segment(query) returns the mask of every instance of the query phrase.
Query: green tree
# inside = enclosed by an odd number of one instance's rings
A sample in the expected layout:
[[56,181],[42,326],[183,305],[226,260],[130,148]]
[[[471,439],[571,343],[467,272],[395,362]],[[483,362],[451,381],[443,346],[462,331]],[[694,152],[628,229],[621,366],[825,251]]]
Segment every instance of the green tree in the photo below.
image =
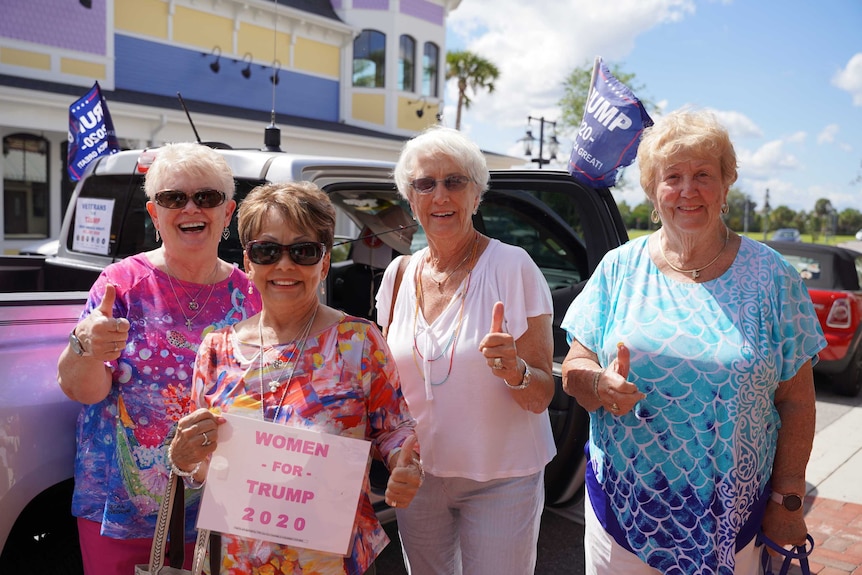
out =
[[635,220],[636,226],[632,229],[655,229],[659,226],[657,224],[653,224],[650,218],[653,207],[652,203],[647,200],[645,200],[632,209],[632,215]]
[[839,215],[838,222],[839,234],[855,234],[858,230],[862,229],[862,213],[858,210],[851,208],[845,208]]
[[469,92],[475,95],[481,89],[493,92],[495,88],[495,82],[500,76],[498,68],[490,61],[474,53],[467,51],[454,51],[447,53],[446,60],[447,64],[446,79],[456,79],[458,92],[455,129],[460,130],[462,113],[462,108],[469,109],[472,103]]

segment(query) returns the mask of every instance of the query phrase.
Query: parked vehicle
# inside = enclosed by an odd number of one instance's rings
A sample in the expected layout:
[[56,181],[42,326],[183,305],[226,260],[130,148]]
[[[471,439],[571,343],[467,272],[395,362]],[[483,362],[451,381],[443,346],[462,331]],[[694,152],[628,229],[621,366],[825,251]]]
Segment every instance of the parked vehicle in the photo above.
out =
[[862,241],[862,230],[858,230],[855,235],[855,239],[859,241]]
[[[67,399],[56,385],[56,361],[83,307],[87,291],[105,265],[156,246],[155,233],[145,209],[146,198],[142,190],[143,176],[158,149],[122,152],[95,160],[77,186],[66,213],[56,254],[46,257],[37,279],[0,267],[0,282],[30,290],[44,286],[45,292],[0,294],[0,449],[6,453],[0,461],[0,573],[40,573],[33,557],[75,557],[78,544],[74,521],[69,514],[75,444],[75,421],[81,406]],[[554,371],[557,389],[549,411],[558,454],[546,469],[546,503],[564,507],[582,495],[584,466],[583,447],[588,435],[588,415],[562,390],[560,364],[568,348],[560,323],[566,310],[605,253],[628,239],[613,197],[607,189],[589,189],[575,182],[565,171],[492,171],[491,185],[475,218],[476,229],[503,241],[523,246],[538,264],[551,286],[554,304]],[[329,193],[337,209],[336,242],[326,288],[326,303],[349,313],[373,319],[376,315],[374,296],[386,266],[398,254],[416,251],[425,239],[391,181],[392,164],[385,162],[298,156],[269,151],[219,149],[235,172],[239,202],[256,184],[308,179]],[[372,471],[376,510],[384,522],[395,516],[382,500],[386,469],[375,464]],[[241,265],[242,254],[234,219],[229,240],[221,243],[220,256]],[[43,571],[79,573],[72,559],[67,562],[51,561]],[[104,208],[98,222],[82,216],[93,204]]]
[[779,242],[767,242],[767,244],[782,254],[798,271],[806,284],[828,344],[820,353],[820,360],[814,367],[814,372],[826,375],[831,379],[835,393],[846,396],[855,397],[862,389],[862,253],[840,247],[816,244]]
[[802,241],[800,232],[794,228],[782,228],[775,231],[770,237],[770,241],[800,242]]

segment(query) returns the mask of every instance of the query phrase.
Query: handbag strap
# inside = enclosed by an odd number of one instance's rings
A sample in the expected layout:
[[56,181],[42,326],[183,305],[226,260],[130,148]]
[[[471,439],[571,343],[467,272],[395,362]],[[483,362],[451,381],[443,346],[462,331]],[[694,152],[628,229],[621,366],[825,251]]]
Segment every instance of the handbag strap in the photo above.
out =
[[172,515],[172,507],[174,502],[177,489],[177,480],[182,480],[171,471],[168,482],[159,508],[149,561],[149,574],[156,574],[164,564],[165,555],[164,550]]
[[404,272],[411,258],[409,255],[402,255],[398,257],[398,266],[396,272],[391,301],[389,320],[386,328],[388,332],[388,327],[392,322],[396,300],[403,278]]
[[808,559],[815,546],[813,537],[809,534],[806,535],[806,545],[795,546],[791,549],[787,549],[779,545],[762,533],[758,534],[758,544],[763,544],[763,548],[761,554],[761,564],[764,575],[774,575],[772,568],[772,557],[768,552],[767,548],[772,549],[784,557],[781,567],[779,571],[778,575],[788,575],[793,559],[798,560],[802,575],[811,575]]
[[181,569],[185,559],[185,550],[184,546],[185,534],[185,517],[184,484],[181,477],[175,475],[175,493],[171,510],[169,525],[168,558],[169,565],[176,569]]

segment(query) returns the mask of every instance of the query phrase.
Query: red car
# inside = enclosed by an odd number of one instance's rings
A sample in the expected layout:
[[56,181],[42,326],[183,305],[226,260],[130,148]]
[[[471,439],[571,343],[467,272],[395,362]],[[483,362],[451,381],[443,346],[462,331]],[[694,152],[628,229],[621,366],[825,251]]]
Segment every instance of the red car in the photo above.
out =
[[834,392],[840,395],[855,397],[862,387],[862,313],[862,253],[841,247],[818,244],[770,241],[766,243],[785,257],[799,272],[806,284],[828,344],[820,353],[820,360],[814,367],[815,373],[827,375],[831,380]]

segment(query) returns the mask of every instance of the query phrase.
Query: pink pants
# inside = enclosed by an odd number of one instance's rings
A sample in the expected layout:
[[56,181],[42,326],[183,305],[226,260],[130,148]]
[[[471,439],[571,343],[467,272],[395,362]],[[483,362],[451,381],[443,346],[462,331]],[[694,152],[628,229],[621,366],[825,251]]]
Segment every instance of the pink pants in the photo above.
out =
[[[115,539],[101,535],[101,524],[90,520],[78,518],[77,522],[79,533],[79,538],[85,575],[133,575],[136,564],[148,565],[152,542],[152,538],[126,539]],[[194,551],[194,542],[185,544],[185,568],[190,570]]]

